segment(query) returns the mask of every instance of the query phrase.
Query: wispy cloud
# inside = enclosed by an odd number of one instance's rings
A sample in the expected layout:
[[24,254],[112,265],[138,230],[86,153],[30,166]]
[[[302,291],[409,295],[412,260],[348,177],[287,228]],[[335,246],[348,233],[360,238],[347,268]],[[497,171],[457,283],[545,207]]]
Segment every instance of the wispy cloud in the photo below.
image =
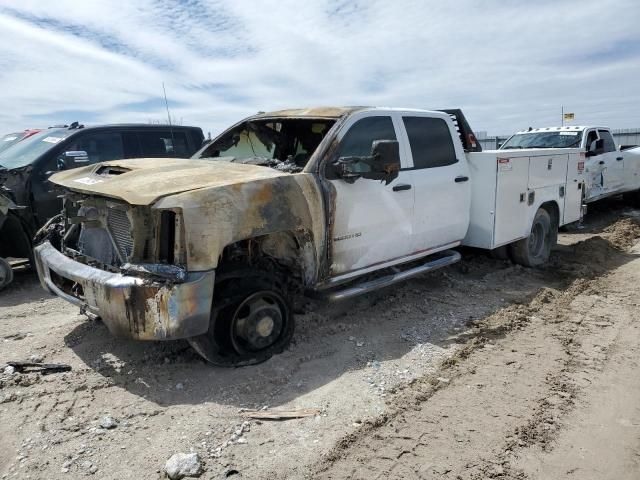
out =
[[434,108],[454,106],[464,108],[476,128],[504,134],[520,128],[558,123],[561,104],[576,114],[577,121],[623,127],[640,126],[640,31],[637,27],[640,5],[634,0],[604,2],[600,0],[519,2],[434,1],[267,1],[141,0],[134,2],[5,0],[0,7],[0,88],[3,93],[0,132],[77,120],[86,123],[162,120],[165,116],[161,82],[165,82],[173,117],[215,133],[244,116],[258,111],[294,106],[341,104],[361,104]]

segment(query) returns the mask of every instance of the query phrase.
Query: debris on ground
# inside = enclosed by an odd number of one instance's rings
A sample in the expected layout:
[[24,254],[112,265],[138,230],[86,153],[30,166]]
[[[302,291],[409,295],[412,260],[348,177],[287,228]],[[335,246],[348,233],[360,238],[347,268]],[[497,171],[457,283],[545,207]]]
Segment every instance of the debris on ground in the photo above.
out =
[[14,368],[16,372],[23,373],[29,373],[38,372],[44,375],[72,371],[72,366],[65,364],[49,364],[37,362],[9,361],[7,365]]
[[203,469],[201,460],[197,453],[176,453],[169,458],[166,463],[164,469],[170,480],[179,480],[185,477],[199,477],[202,473]]
[[241,412],[243,416],[248,418],[264,420],[282,420],[295,419],[315,416],[320,414],[322,410],[315,408],[304,408],[302,409],[292,410],[276,409],[272,409]]
[[107,416],[102,417],[100,421],[100,427],[107,430],[116,428],[118,424],[118,421],[110,415],[105,415]]

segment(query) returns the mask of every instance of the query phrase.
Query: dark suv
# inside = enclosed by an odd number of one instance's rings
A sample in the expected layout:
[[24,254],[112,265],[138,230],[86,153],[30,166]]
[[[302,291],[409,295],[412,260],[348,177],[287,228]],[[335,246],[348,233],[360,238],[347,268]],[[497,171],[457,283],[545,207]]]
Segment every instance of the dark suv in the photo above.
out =
[[0,152],[0,187],[2,194],[13,202],[16,207],[10,211],[0,229],[0,257],[31,258],[31,240],[38,229],[49,219],[61,212],[61,203],[47,178],[55,172],[109,160],[152,157],[189,158],[202,146],[204,138],[202,130],[198,127],[138,124],[124,124],[87,127],[75,123],[70,126],[56,127],[41,131]]

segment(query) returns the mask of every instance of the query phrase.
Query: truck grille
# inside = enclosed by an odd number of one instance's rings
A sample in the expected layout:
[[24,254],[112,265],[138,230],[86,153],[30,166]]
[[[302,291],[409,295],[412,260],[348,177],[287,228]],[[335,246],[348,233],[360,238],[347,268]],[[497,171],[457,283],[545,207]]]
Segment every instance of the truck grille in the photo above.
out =
[[107,217],[107,222],[109,230],[117,247],[119,252],[126,261],[130,258],[133,250],[133,239],[131,233],[131,224],[126,212],[124,210],[113,208],[108,208]]

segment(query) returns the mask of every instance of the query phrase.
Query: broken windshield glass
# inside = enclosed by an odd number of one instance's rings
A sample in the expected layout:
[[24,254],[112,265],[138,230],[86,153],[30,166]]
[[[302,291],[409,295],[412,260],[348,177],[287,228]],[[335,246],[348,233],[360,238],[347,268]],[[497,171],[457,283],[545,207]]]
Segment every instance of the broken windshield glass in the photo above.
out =
[[292,173],[301,171],[307,163],[333,124],[334,120],[320,119],[270,119],[246,121],[219,137],[194,156],[195,158],[212,159],[216,160],[265,166]]

